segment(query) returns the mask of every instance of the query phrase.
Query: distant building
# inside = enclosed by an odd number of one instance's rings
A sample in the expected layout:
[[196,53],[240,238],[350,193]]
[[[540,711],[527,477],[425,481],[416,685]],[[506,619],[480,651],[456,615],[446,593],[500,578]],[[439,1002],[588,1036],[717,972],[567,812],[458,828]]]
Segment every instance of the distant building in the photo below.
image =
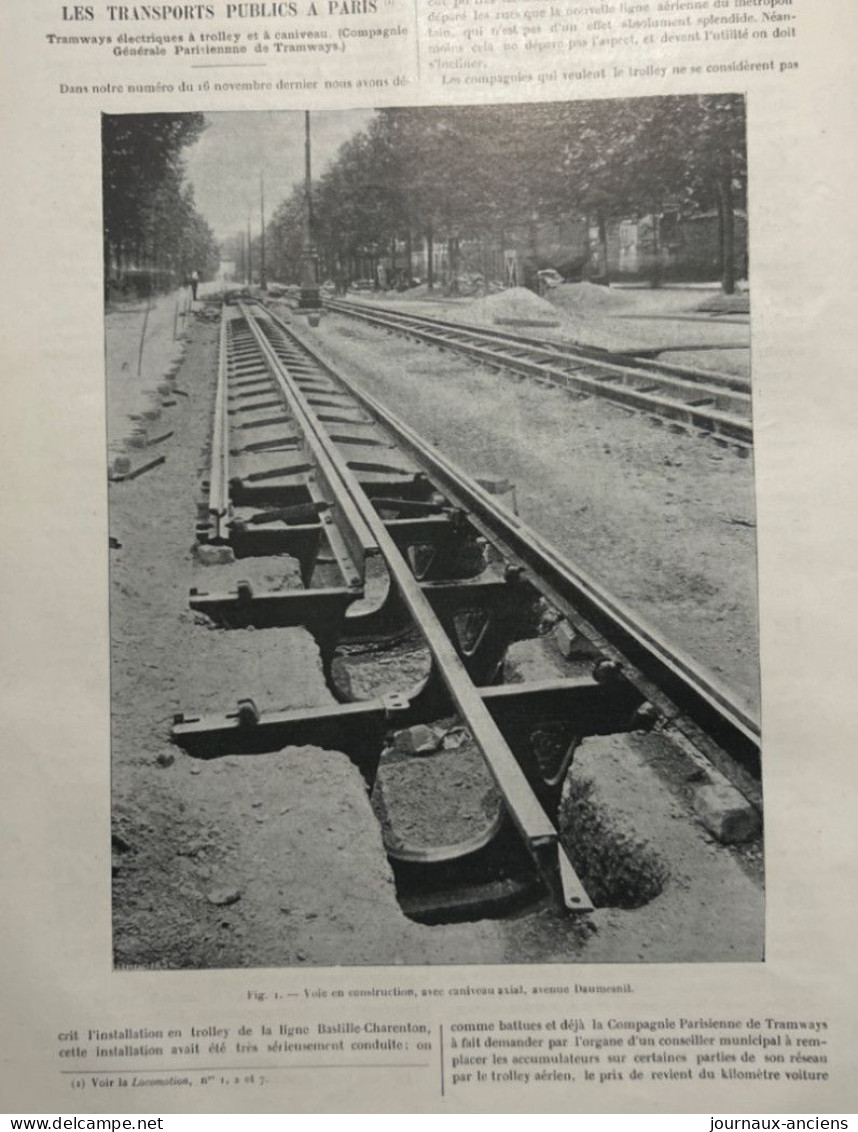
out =
[[[606,223],[607,257],[599,241],[599,227],[581,216],[565,215],[458,241],[458,274],[477,275],[506,286],[530,286],[537,290],[536,272],[551,267],[569,281],[590,278],[615,281],[646,281],[657,277],[663,281],[710,282],[721,276],[721,255],[719,239],[719,217],[716,210],[683,216],[676,208],[662,213],[612,218]],[[377,265],[382,262],[390,279],[407,273],[406,241],[398,240],[383,255],[357,257],[355,267],[369,279],[374,278]],[[738,209],[734,214],[734,258],[737,277],[748,276],[747,215]],[[441,233],[432,242],[433,275],[440,287],[448,284],[450,275],[450,241]],[[429,242],[426,238],[411,242],[411,275],[425,282],[429,274]]]

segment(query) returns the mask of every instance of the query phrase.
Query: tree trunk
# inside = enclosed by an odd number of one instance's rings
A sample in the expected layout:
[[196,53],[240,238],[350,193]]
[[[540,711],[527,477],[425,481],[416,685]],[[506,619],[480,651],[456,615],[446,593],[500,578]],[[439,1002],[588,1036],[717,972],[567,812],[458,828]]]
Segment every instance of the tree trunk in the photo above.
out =
[[448,242],[449,287],[450,294],[459,295],[459,245],[457,237],[449,237]]
[[540,292],[540,287],[538,274],[540,261],[539,256],[538,229],[536,217],[532,216],[529,222],[528,229],[529,251],[529,262],[525,269],[525,286],[529,286],[536,292]]
[[409,225],[406,232],[405,251],[405,259],[406,285],[410,288],[413,275],[413,259],[412,236],[411,230]]
[[427,255],[427,285],[430,292],[434,289],[435,278],[434,267],[434,234],[433,229],[429,227],[426,233]]
[[499,232],[500,260],[500,268],[501,274],[500,283],[505,287],[509,281],[507,276],[506,245],[507,241],[505,227],[500,227]]
[[731,295],[735,290],[735,231],[731,176],[725,174],[719,179],[718,188],[719,210],[719,244],[721,264],[721,286],[724,294]]
[[652,215],[653,247],[653,256],[652,269],[650,275],[650,285],[652,289],[660,289],[662,282],[662,268],[660,228],[660,216],[659,205],[654,205]]
[[600,209],[596,214],[596,224],[597,234],[595,246],[592,242],[590,234],[591,222],[587,219],[587,240],[588,252],[587,277],[590,282],[609,286],[607,219],[604,211]]
[[598,237],[603,266],[603,278],[599,281],[608,286],[610,282],[610,278],[608,254],[608,243],[607,222],[606,213],[601,209],[598,214]]

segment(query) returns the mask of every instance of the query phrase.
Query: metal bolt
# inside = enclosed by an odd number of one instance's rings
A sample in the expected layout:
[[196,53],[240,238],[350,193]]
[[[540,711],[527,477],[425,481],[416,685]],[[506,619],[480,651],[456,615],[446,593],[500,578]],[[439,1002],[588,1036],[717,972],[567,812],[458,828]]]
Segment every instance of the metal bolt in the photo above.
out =
[[617,679],[621,674],[621,670],[620,665],[613,661],[603,659],[596,663],[593,670],[593,677],[600,683],[606,683]]
[[637,709],[634,714],[632,721],[634,728],[642,730],[651,730],[659,720],[659,712],[652,703],[648,701],[644,701]]
[[239,701],[237,707],[237,718],[239,725],[243,727],[254,726],[259,722],[260,714],[258,709],[253,700],[248,698]]

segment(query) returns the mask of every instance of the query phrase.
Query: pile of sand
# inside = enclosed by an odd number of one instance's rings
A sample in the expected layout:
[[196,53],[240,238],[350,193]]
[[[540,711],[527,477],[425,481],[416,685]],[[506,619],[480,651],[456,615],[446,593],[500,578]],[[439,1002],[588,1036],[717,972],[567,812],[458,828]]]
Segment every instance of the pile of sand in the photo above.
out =
[[514,287],[487,297],[481,301],[480,306],[487,319],[497,322],[511,320],[537,321],[557,324],[558,312],[552,304],[524,287]]

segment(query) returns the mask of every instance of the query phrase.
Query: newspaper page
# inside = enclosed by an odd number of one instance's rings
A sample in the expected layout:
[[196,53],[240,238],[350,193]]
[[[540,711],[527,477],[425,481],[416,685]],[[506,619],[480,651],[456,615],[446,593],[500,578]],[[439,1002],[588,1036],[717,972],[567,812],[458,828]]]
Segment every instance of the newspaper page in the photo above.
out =
[[792,1112],[822,1119],[855,1108],[854,607],[854,88],[855,9],[847,0],[219,0],[187,3],[29,0],[3,10],[4,251],[4,923],[3,1096],[9,1112]]

